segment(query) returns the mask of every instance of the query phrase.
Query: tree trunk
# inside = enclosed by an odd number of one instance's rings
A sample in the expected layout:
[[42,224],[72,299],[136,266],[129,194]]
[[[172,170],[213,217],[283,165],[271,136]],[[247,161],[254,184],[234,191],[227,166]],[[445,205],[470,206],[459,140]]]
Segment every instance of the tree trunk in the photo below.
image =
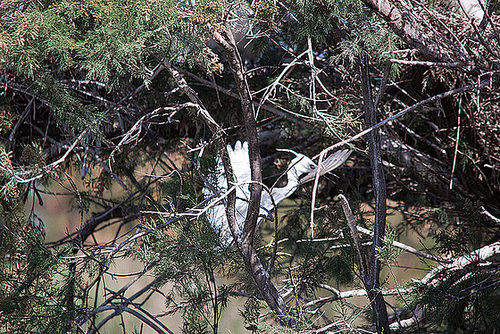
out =
[[[368,134],[367,136],[372,174],[372,182],[375,200],[375,216],[373,241],[367,274],[363,278],[363,282],[368,294],[375,316],[377,329],[378,333],[390,333],[388,317],[385,301],[382,294],[378,291],[380,286],[379,278],[381,265],[377,255],[379,247],[383,246],[383,240],[385,232],[386,216],[386,187],[381,155],[381,150],[380,131],[377,129]],[[368,57],[365,53],[360,60],[360,77],[363,99],[363,109],[367,128],[377,124],[376,109],[372,94]]]
[[[244,72],[243,63],[230,31],[224,31],[223,34],[213,31],[213,39],[223,48],[227,56],[228,62],[232,71],[240,98],[249,148],[249,155],[252,183],[249,187],[250,193],[249,207],[243,228],[240,235],[236,234],[235,221],[229,223],[234,239],[242,256],[248,271],[251,275],[260,292],[269,306],[277,315],[284,316],[287,314],[287,308],[284,300],[270,279],[270,275],[262,264],[253,245],[254,239],[254,235],[260,208],[260,201],[262,189],[262,171],[260,151],[258,142],[257,131],[257,126],[255,118],[255,111],[253,107],[252,98]],[[286,325],[291,325],[287,320],[282,323]]]

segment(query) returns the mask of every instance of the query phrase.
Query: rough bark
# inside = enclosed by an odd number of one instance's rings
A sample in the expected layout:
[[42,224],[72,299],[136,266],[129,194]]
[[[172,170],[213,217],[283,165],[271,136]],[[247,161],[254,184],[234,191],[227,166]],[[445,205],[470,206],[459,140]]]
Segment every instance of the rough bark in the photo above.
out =
[[[285,302],[272,282],[268,273],[261,263],[253,244],[253,236],[259,211],[261,186],[252,188],[248,214],[243,234],[236,221],[235,214],[236,191],[228,194],[227,198],[226,215],[231,232],[241,254],[248,271],[251,275],[260,292],[271,309],[277,314],[282,316],[287,314]],[[245,79],[241,60],[233,43],[229,42],[227,38],[215,32],[215,40],[221,44],[227,50],[228,58],[234,67],[233,71],[242,103],[242,107],[245,113],[251,113],[252,117],[245,115],[245,120],[248,136],[250,160],[253,180],[262,182],[261,175],[260,154],[258,148],[257,133],[251,100],[251,96]],[[164,61],[164,66],[174,78],[178,85],[196,106],[199,113],[205,120],[214,136],[217,149],[221,152],[225,175],[228,184],[235,183],[226,147],[221,137],[223,133],[222,129],[211,116],[195,92],[180,74],[168,61]],[[253,194],[258,191],[258,196]],[[253,224],[247,223],[253,221]]]
[[409,45],[417,50],[426,58],[431,60],[445,63],[459,61],[466,63],[468,57],[462,52],[456,49],[452,49],[451,45],[444,43],[440,36],[436,36],[430,31],[426,31],[417,18],[415,12],[411,4],[405,1],[398,1],[397,6],[388,0],[362,0],[365,4],[381,16],[387,23],[393,31]]

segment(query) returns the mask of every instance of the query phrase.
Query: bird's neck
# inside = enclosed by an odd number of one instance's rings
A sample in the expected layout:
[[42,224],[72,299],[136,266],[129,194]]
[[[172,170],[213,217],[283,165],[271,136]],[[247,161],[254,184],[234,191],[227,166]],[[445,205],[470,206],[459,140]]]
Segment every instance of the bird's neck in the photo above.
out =
[[289,197],[297,188],[299,184],[299,177],[294,169],[292,167],[287,173],[287,184],[283,187],[278,188],[274,188],[272,192],[273,198],[276,205],[280,202],[285,198]]
[[293,191],[296,189],[299,184],[299,176],[295,168],[291,168],[287,173],[287,185],[283,188],[288,188],[292,190]]

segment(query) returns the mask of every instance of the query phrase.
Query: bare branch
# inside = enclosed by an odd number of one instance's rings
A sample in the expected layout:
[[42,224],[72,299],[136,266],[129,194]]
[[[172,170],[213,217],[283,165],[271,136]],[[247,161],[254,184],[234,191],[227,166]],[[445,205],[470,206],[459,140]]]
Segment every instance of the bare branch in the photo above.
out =
[[[447,261],[448,263],[444,265],[439,266],[435,268],[430,272],[422,279],[420,281],[421,284],[429,285],[430,284],[436,284],[440,273],[446,270],[458,270],[463,269],[470,265],[483,262],[488,262],[491,258],[493,262],[497,260],[493,259],[500,254],[500,242],[496,242],[492,244],[487,245],[468,254],[459,257],[455,259],[451,262]],[[488,265],[492,265],[491,261],[490,263],[485,263]]]
[[[254,108],[263,109],[272,113],[276,115],[284,117],[296,123],[305,128],[314,129],[312,125],[306,122],[301,119],[294,116],[290,112],[283,111],[268,104],[263,102],[263,99],[259,99],[254,96],[251,97],[258,100],[252,102]],[[236,99],[241,99],[240,95],[229,90],[213,82],[204,79],[188,71],[182,69],[178,69],[179,72],[194,79],[195,80],[207,86],[215,89],[219,92]]]
[[[416,249],[410,246],[400,242],[396,241],[391,241],[391,244],[398,248],[399,248],[420,257],[432,260],[441,263],[450,263],[451,261],[450,259],[441,257],[436,255],[429,254],[422,251]],[[362,233],[370,236],[373,237],[373,231],[371,231],[360,226],[356,226],[357,230]],[[388,242],[390,241],[385,238],[384,237],[384,242]]]
[[313,158],[317,157],[325,151],[325,154],[337,148],[352,142],[385,125],[391,121],[400,117],[411,111],[413,111],[419,107],[445,98],[451,96],[463,93],[474,89],[478,89],[490,83],[494,78],[489,78],[475,84],[472,84],[430,97],[430,98],[420,101],[408,107],[394,115],[385,119],[374,125],[369,127],[357,134],[348,139],[335,144],[330,146],[326,148]]
[[[324,304],[336,301],[355,297],[368,296],[368,295],[365,289],[356,289],[354,290],[342,291],[338,291],[338,294],[335,294],[332,296],[320,298],[306,303],[301,306],[306,308]],[[382,290],[380,293],[385,296],[389,295],[410,294],[414,289],[408,288],[406,289],[396,289]]]
[[355,219],[349,204],[345,196],[339,193],[338,198],[340,199],[341,203],[347,223],[349,227],[354,244],[355,249],[357,254],[361,277],[364,279],[366,277],[367,273],[366,255],[363,250],[357,228]]

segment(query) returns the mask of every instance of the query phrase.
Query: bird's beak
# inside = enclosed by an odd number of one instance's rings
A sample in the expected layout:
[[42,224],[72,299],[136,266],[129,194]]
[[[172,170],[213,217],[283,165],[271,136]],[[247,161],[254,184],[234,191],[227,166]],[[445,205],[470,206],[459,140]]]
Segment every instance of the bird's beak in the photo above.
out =
[[317,172],[321,176],[337,168],[345,162],[349,157],[352,151],[348,149],[338,151],[332,154],[325,159],[323,161],[318,167],[319,171],[316,170],[309,173],[300,179],[301,183],[305,183],[315,179]]

